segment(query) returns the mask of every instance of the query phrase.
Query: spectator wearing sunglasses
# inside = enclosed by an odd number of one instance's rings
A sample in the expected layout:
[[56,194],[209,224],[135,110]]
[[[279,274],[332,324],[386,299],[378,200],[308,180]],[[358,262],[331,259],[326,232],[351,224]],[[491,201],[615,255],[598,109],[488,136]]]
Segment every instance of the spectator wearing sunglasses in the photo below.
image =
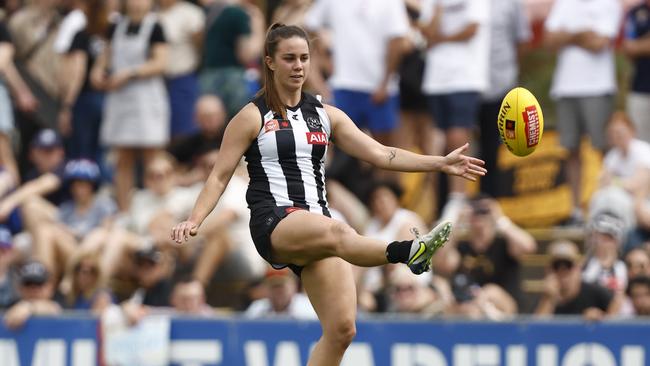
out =
[[583,280],[581,268],[582,257],[576,244],[566,240],[552,242],[547,253],[550,258],[549,266],[544,281],[544,291],[536,309],[535,314],[542,316],[547,315],[581,315],[588,320],[600,320],[607,316],[617,314],[620,308],[621,302],[620,297],[615,297],[611,291],[595,283],[588,283]]
[[21,328],[28,319],[33,315],[53,315],[61,312],[61,308],[56,301],[53,300],[54,292],[54,284],[50,275],[47,269],[42,263],[35,261],[30,261],[25,264],[19,269],[17,290],[18,289],[20,300],[10,307],[6,312],[3,320],[6,327],[10,329],[16,329]]
[[499,204],[496,200],[484,194],[479,194],[469,201],[469,212],[465,219],[469,232],[462,238],[452,236],[450,244],[443,249],[444,255],[437,256],[434,260],[440,261],[435,264],[438,273],[451,273],[451,283],[456,299],[459,303],[473,300],[477,288],[488,284],[495,285],[503,289],[503,295],[511,297],[521,306],[520,279],[520,262],[524,255],[535,253],[537,246],[535,239],[527,232],[515,224],[503,213]]
[[65,279],[68,283],[64,292],[64,298],[62,302],[62,306],[67,309],[80,310],[91,310],[93,314],[100,315],[109,305],[113,303],[113,297],[106,284],[107,279],[104,274],[101,268],[98,253],[86,251],[77,251],[68,262]]

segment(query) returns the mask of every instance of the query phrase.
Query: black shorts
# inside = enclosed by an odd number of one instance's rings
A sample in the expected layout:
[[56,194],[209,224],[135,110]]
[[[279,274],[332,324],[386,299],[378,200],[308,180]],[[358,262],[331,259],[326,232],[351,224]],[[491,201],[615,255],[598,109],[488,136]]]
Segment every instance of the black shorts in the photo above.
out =
[[290,206],[268,206],[266,207],[258,207],[251,209],[251,216],[249,224],[250,232],[257,251],[267,262],[277,269],[288,267],[299,277],[303,267],[289,263],[274,263],[272,260],[272,253],[271,234],[280,221],[293,211],[303,209]]

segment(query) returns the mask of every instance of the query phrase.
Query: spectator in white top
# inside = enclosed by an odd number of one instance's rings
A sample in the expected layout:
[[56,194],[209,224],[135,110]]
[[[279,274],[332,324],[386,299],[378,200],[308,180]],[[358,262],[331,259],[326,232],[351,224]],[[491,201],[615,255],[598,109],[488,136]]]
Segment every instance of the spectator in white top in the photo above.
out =
[[[390,242],[404,238],[415,238],[411,228],[425,232],[426,225],[421,217],[416,213],[401,207],[399,200],[403,192],[398,183],[390,180],[376,180],[369,189],[367,204],[370,210],[371,217],[364,231],[364,235],[384,241]],[[381,300],[377,298],[385,288],[389,286],[387,282],[390,270],[387,266],[369,268],[355,267],[355,271],[359,284],[357,293],[359,306],[362,310],[380,312],[385,310]],[[421,286],[426,286],[433,278],[428,273],[413,278]]]
[[[249,225],[250,215],[246,202],[246,195],[248,184],[248,176],[244,163],[238,165],[219,202],[207,218],[205,224],[199,232],[200,237],[204,239],[201,251],[193,270],[194,278],[207,286],[212,280],[235,281],[242,283],[256,281],[264,276],[266,265],[257,253],[251,237]],[[206,152],[198,157],[197,165],[202,175],[199,182],[191,187],[197,198],[217,159],[218,150],[214,149]]]
[[214,312],[206,302],[205,290],[202,284],[198,281],[188,278],[182,278],[176,282],[173,288],[170,300],[170,302],[176,313],[185,315],[204,316],[214,315]]
[[[376,139],[383,143],[389,143],[391,132],[397,127],[399,110],[397,70],[403,51],[403,42],[409,31],[409,25],[404,3],[400,0],[377,0],[370,2],[363,0],[348,0],[343,7],[337,0],[317,0],[305,17],[305,27],[314,32],[326,27],[331,28],[334,63],[334,71],[328,82],[334,90],[333,98],[336,106],[343,110],[360,128],[369,130]],[[326,100],[331,98],[329,88],[325,86],[319,73],[314,72],[309,77],[315,88]],[[311,66],[316,70],[320,68]]]
[[305,294],[298,292],[298,284],[297,279],[288,268],[279,270],[269,269],[263,282],[266,289],[266,297],[255,301],[249,306],[244,315],[248,318],[261,318],[272,317],[289,318],[303,320],[316,320],[317,316],[310,302]]
[[167,61],[167,47],[164,32],[152,10],[153,0],[128,0],[125,4],[126,14],[108,28],[107,36],[110,40],[93,66],[90,77],[91,83],[96,89],[107,91],[100,131],[100,141],[105,145],[115,150],[116,157],[114,179],[116,200],[121,212],[128,211],[131,192],[135,182],[135,164],[137,159],[141,157],[145,166],[169,141],[169,102],[163,76]]
[[591,138],[591,144],[597,149],[604,151],[606,147],[605,126],[613,110],[616,87],[613,41],[619,32],[622,15],[622,7],[618,0],[594,0],[590,1],[566,0],[555,2],[545,24],[544,44],[550,49],[558,52],[557,63],[552,82],[551,93],[557,104],[557,127],[562,145],[570,151],[566,172],[573,196],[573,212],[568,223],[577,224],[583,221],[581,206],[581,174],[580,141],[585,134]]
[[[490,2],[481,0],[432,0],[422,7],[421,21],[425,24],[423,31],[430,47],[427,56],[423,86],[423,90],[428,96],[430,109],[435,123],[446,132],[446,151],[451,151],[469,141],[473,130],[477,124],[481,93],[488,88],[489,20]],[[465,198],[466,184],[462,180],[450,178],[448,200],[442,213],[442,220],[456,221]]]
[[30,317],[34,315],[42,315],[55,316],[61,313],[61,306],[52,300],[55,292],[55,286],[53,278],[42,263],[35,261],[29,261],[20,268],[18,272],[18,292],[20,296],[19,300],[10,307],[5,313],[3,319],[4,325],[10,329],[16,329],[21,328]]
[[601,211],[606,210],[614,212],[625,221],[626,227],[629,229],[636,225],[636,220],[634,210],[634,196],[639,195],[641,199],[645,201],[650,175],[650,144],[635,137],[635,126],[624,112],[615,112],[607,125],[607,134],[609,142],[611,148],[605,156],[598,189],[592,196],[589,208],[591,217]]
[[[87,17],[82,8],[86,6],[82,0],[74,0],[69,10],[62,20],[58,28],[56,36],[53,45],[55,52],[62,54],[66,53],[69,49],[76,34],[87,26]],[[60,81],[64,82],[65,78]]]
[[486,168],[493,173],[481,178],[481,191],[495,197],[499,197],[499,190],[497,168],[497,152],[500,142],[497,130],[494,126],[494,116],[498,115],[502,99],[508,91],[517,85],[519,69],[519,57],[524,52],[532,38],[531,25],[522,0],[491,0],[491,13],[500,15],[490,17],[489,87],[484,91],[479,115],[480,125],[480,137],[481,157],[486,163]]
[[196,126],[194,122],[194,107],[199,95],[199,88],[198,79],[195,73],[199,64],[200,54],[200,47],[203,36],[203,28],[205,24],[205,15],[201,8],[188,1],[176,0],[161,0],[159,14],[160,20],[168,45],[169,51],[165,73],[166,81],[170,104],[171,122],[171,138],[187,135],[196,131]]
[[645,176],[650,168],[650,143],[637,139],[635,135],[635,126],[627,115],[623,112],[615,112],[612,117],[607,126],[607,133],[611,148],[605,156],[603,164],[603,170],[601,178],[601,185],[616,184],[620,185],[628,191],[634,191],[636,187],[645,183]]

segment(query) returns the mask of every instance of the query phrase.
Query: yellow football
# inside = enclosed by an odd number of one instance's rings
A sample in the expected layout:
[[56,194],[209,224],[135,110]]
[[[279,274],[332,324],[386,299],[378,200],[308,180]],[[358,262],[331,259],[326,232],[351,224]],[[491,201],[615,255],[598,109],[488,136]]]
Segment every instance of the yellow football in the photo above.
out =
[[544,124],[543,114],[540,106],[534,95],[526,89],[521,87],[516,87],[507,93],[502,102],[499,112],[497,122],[500,137],[502,141],[512,153],[518,156],[526,156],[533,152],[540,142],[543,134]]

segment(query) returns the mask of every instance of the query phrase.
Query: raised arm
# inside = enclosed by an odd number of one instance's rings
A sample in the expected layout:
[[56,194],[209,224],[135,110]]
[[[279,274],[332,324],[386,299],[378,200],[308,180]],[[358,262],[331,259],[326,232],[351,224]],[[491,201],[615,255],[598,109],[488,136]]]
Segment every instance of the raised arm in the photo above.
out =
[[457,175],[473,181],[479,176],[485,175],[487,171],[482,160],[462,154],[469,148],[468,143],[445,156],[433,156],[417,154],[403,149],[382,145],[360,130],[348,116],[336,107],[326,105],[325,108],[331,121],[333,141],[344,151],[353,157],[363,160],[383,169],[407,172],[420,172],[439,171],[452,175]]
[[189,236],[196,235],[200,225],[214,208],[224,191],[244,153],[251,143],[256,137],[261,127],[261,118],[259,110],[250,102],[232,119],[225,130],[222,145],[216,162],[204,186],[197,199],[189,218],[172,228],[171,237],[178,243],[188,240]]

